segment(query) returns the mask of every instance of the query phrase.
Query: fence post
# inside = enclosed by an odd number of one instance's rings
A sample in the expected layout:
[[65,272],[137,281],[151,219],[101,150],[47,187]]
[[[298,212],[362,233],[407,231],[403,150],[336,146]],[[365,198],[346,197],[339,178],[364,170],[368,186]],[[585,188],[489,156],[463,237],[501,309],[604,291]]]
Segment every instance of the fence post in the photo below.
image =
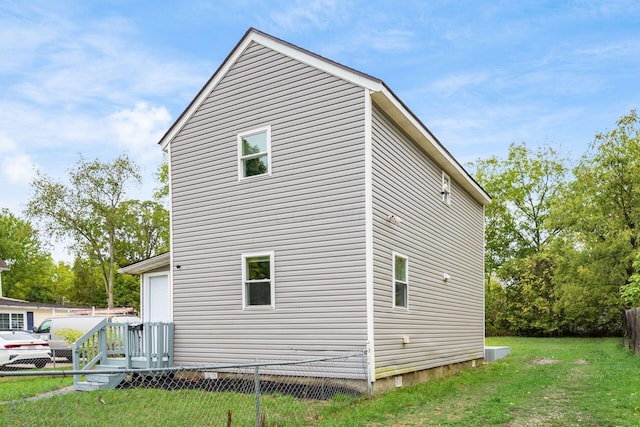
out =
[[257,366],[255,367],[254,380],[255,396],[256,404],[255,402],[256,412],[256,427],[262,427],[260,421],[260,414],[261,410],[260,405],[260,386],[259,371],[259,367]]
[[636,307],[633,311],[632,333],[633,333],[633,347],[636,354],[640,355],[640,307]]

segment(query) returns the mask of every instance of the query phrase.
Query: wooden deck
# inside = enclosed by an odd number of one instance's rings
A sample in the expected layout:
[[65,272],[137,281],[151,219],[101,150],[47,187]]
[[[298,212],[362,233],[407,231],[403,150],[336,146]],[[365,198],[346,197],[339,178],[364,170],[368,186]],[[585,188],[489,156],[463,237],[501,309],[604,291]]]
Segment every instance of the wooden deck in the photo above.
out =
[[79,390],[91,390],[99,388],[114,388],[127,376],[126,372],[137,369],[152,369],[173,367],[173,324],[156,322],[136,324],[118,323],[109,322],[105,319],[85,334],[72,346],[73,360],[73,370],[86,372],[86,374],[74,375],[74,389]]

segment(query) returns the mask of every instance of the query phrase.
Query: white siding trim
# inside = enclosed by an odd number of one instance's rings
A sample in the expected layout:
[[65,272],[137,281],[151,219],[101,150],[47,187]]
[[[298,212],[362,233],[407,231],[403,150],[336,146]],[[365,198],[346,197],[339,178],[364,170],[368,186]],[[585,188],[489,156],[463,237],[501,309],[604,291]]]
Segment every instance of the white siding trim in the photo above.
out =
[[[483,242],[482,261],[482,272],[483,284],[482,282],[483,289],[486,289],[485,285],[486,275],[485,259],[486,247],[486,207],[482,205],[482,217],[483,229],[482,238]],[[482,297],[482,309],[483,329],[483,337],[486,341],[486,295],[483,290]]]
[[368,375],[370,384],[375,381],[375,360],[374,305],[374,286],[373,263],[373,158],[372,117],[372,103],[370,90],[365,88],[364,92],[365,118],[364,116],[365,128],[364,136],[365,178],[365,267],[367,318],[368,364]]
[[252,32],[249,37],[249,39],[278,52],[311,66],[324,71],[337,77],[355,84],[369,90],[376,91],[382,90],[383,86],[380,82],[362,75],[353,72],[344,67],[342,67],[324,59],[308,53],[296,47],[286,44],[260,33]]
[[173,281],[174,273],[174,253],[173,242],[174,238],[173,215],[173,202],[172,179],[172,154],[171,147],[169,144],[166,149],[168,156],[168,176],[169,192],[168,196],[169,200],[169,216],[170,214],[169,223],[170,232],[169,251],[169,269],[168,267],[169,274],[168,278],[169,282],[169,290],[170,318],[173,323],[174,317],[174,279]]
[[[145,312],[146,308],[144,302],[146,295],[144,291],[144,274],[139,274],[139,308],[140,306],[139,315],[140,319],[144,319]],[[169,264],[168,279],[170,283],[171,271],[170,273],[171,268]],[[171,284],[169,284],[170,294],[171,292]],[[172,307],[170,309],[172,314]]]

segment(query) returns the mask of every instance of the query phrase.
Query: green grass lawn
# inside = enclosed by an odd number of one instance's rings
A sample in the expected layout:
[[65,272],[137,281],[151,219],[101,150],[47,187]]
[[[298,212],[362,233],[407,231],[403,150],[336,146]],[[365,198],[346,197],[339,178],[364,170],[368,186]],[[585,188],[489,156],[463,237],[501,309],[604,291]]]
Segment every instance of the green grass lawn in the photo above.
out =
[[74,383],[72,377],[0,377],[0,402],[7,402],[31,397],[70,386]]
[[511,356],[443,380],[430,382],[411,388],[401,389],[325,414],[321,425],[332,426],[640,426],[640,357],[628,352],[621,344],[621,339],[541,338],[487,338],[487,345],[506,345],[511,347]]
[[[621,339],[537,338],[492,338],[487,340],[487,345],[509,345],[512,353],[506,358],[450,377],[413,387],[401,388],[379,396],[358,399],[340,398],[327,402],[303,400],[284,396],[264,395],[262,401],[267,426],[565,426],[640,426],[640,357],[628,352],[621,344]],[[250,394],[218,393],[195,390],[172,391],[152,389],[110,390],[64,394],[26,402],[23,397],[47,391],[52,387],[67,385],[61,378],[46,379],[0,378],[0,420],[0,425],[81,425],[104,426],[173,425],[177,426],[226,425],[229,409],[233,408],[231,426],[255,425],[254,397]]]

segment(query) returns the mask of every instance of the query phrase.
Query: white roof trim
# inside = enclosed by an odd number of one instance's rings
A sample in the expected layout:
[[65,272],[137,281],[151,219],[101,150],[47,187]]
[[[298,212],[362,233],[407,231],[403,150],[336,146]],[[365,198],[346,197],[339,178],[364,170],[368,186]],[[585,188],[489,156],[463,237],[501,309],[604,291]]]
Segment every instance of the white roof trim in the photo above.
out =
[[171,253],[167,252],[135,263],[121,268],[116,271],[121,274],[130,274],[134,275],[138,274],[142,274],[146,272],[166,267],[168,271],[170,264],[170,254]]
[[312,54],[292,45],[284,44],[277,40],[263,34],[252,32],[248,41],[253,41],[313,67],[321,70],[340,78],[372,91],[377,91],[383,88],[382,82],[377,80],[355,72],[346,67],[340,65],[322,57]]

